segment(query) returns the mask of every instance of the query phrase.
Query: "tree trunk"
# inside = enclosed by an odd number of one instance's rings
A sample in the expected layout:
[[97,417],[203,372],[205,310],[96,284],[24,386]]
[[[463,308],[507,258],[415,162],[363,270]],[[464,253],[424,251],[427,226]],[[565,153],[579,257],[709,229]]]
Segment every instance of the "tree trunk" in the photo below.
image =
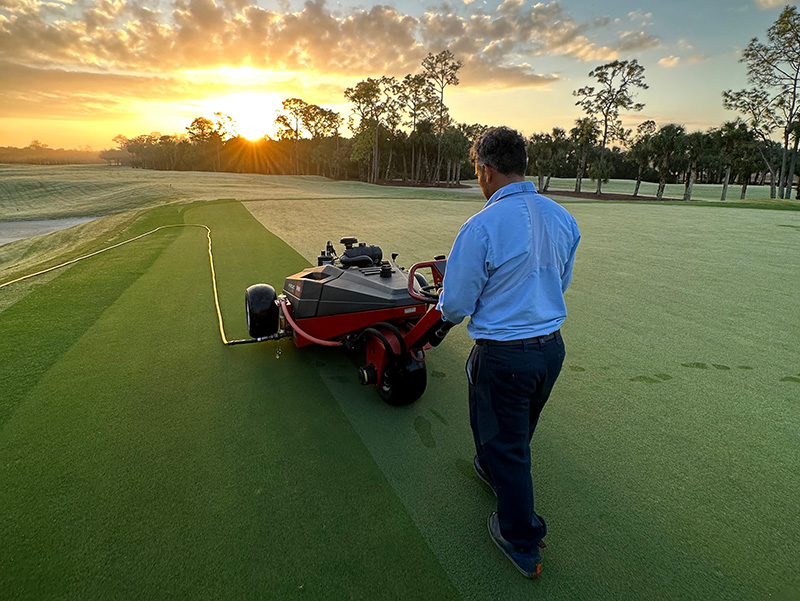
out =
[[538,175],[538,189],[541,190],[543,189],[543,185],[544,177],[543,173],[540,172]]
[[379,153],[378,148],[379,124],[376,122],[375,129],[374,145],[373,152],[373,156],[372,183],[377,183],[378,178],[379,174]]
[[597,183],[597,187],[595,193],[595,194],[600,195],[602,190],[602,178],[598,178]]
[[779,188],[778,192],[778,196],[781,200],[785,198],[785,184],[787,172],[788,155],[789,137],[789,130],[787,129],[784,135],[784,144],[782,152],[782,160],[781,167],[778,179]]
[[740,198],[740,200],[744,200],[746,196],[746,193],[750,178],[749,174],[747,177],[743,177],[741,193]]
[[393,157],[393,149],[390,145],[390,150],[388,159],[387,164],[386,171],[385,180],[388,181],[390,176],[390,170]]
[[[766,158],[760,146],[759,145],[758,150],[760,155],[765,164],[770,175],[770,198],[775,200],[776,196],[776,191],[775,172],[772,166]],[[763,175],[766,177],[766,174]],[[763,185],[763,178],[762,183]]]
[[442,83],[440,93],[440,107],[439,131],[437,149],[436,171],[435,175],[437,184],[438,186],[441,170],[441,149],[443,133],[443,118],[444,110],[443,95],[445,84]]
[[696,160],[693,160],[690,168],[689,177],[687,178],[686,183],[683,200],[686,201],[691,201],[693,186],[696,179],[696,167],[697,165]]
[[434,175],[433,170],[435,166],[433,163],[433,157],[428,157],[427,147],[425,151],[423,166],[424,170],[424,174],[421,179],[426,183],[433,183],[433,179]]
[[665,177],[661,176],[660,175],[659,183],[657,191],[657,199],[660,200],[663,198],[663,194],[665,189],[665,186],[666,182]]
[[548,175],[545,181],[545,183],[543,188],[541,191],[546,193],[549,188],[551,177],[551,175]]
[[437,156],[435,174],[434,173],[437,187],[440,183],[441,173],[441,166],[442,164],[441,151],[442,133],[440,132],[438,145],[437,146]]
[[730,178],[731,166],[732,165],[728,164],[726,166],[721,197],[721,201],[726,201],[727,191],[728,187]]
[[586,151],[584,151],[580,158],[577,172],[576,177],[575,192],[581,192],[582,181],[585,168],[586,160]]
[[795,138],[795,142],[793,147],[790,165],[786,178],[785,199],[791,199],[791,193],[794,183],[796,160],[798,149],[798,145],[800,142],[800,133]]

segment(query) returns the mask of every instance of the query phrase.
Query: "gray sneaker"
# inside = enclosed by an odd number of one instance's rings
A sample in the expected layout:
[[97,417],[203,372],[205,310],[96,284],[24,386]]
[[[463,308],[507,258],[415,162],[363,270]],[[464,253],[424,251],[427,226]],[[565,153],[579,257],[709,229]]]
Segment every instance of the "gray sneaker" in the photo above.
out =
[[537,578],[541,572],[541,553],[539,547],[534,547],[530,552],[521,552],[503,537],[500,531],[499,520],[497,513],[493,511],[490,515],[487,521],[488,530],[493,541],[496,545],[508,558],[512,563],[525,577],[533,579]]

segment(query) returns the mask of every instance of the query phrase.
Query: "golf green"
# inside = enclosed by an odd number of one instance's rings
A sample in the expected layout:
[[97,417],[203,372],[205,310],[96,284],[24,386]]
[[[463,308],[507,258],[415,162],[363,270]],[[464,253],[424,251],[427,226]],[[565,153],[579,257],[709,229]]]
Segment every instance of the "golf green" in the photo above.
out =
[[[356,382],[356,359],[336,349],[294,348],[290,341],[227,348],[219,341],[203,229],[170,229],[72,266],[0,312],[0,586],[9,599],[163,598],[466,599],[790,599],[800,588],[797,573],[800,483],[800,360],[795,349],[800,323],[793,301],[800,284],[795,258],[800,250],[800,214],[787,212],[671,206],[571,203],[583,235],[567,303],[570,314],[564,329],[568,355],[561,378],[544,413],[533,446],[537,509],[549,521],[542,579],[524,580],[491,543],[484,524],[495,500],[473,474],[463,366],[470,344],[465,327],[455,328],[443,345],[428,352],[428,390],[411,407],[391,408]],[[355,201],[276,199],[261,203],[207,202],[146,210],[112,243],[169,223],[203,223],[212,228],[220,298],[228,338],[245,337],[243,290],[259,280],[279,287],[285,275],[305,267],[327,240],[350,233],[406,257],[406,264],[448,250],[460,222],[481,207],[475,200],[377,199]]]

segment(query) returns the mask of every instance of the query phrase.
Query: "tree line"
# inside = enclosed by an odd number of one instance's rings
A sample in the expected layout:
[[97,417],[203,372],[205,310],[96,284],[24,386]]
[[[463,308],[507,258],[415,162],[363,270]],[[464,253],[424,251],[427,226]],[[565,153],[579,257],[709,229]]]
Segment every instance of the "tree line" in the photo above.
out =
[[392,77],[368,78],[345,90],[343,94],[353,107],[347,125],[353,136],[348,138],[340,134],[345,121],[340,114],[297,98],[285,99],[276,120],[277,136],[251,141],[237,135],[234,119],[222,113],[215,113],[212,118],[196,117],[183,135],[144,134],[131,138],[116,136],[117,149],[102,151],[101,157],[111,163],[151,169],[250,172],[272,174],[313,174],[343,179],[359,179],[374,183],[396,180],[411,184],[458,184],[472,141],[486,127],[454,123],[444,100],[446,87],[459,84],[457,73],[463,65],[449,50],[431,54],[422,61],[422,71],[399,79]]
[[[596,67],[588,73],[592,83],[572,92],[584,114],[569,131],[557,128],[529,136],[529,175],[536,177],[540,189],[547,192],[551,177],[575,177],[575,192],[581,192],[584,178],[593,180],[597,195],[611,178],[635,180],[634,196],[638,196],[641,181],[658,182],[657,197],[661,198],[667,183],[684,183],[684,199],[690,200],[695,183],[721,183],[723,201],[731,184],[740,184],[743,199],[748,185],[769,183],[771,198],[790,198],[798,167],[797,159],[800,130],[798,87],[800,80],[800,14],[795,6],[786,6],[768,31],[765,43],[753,38],[741,55],[751,88],[722,92],[723,106],[739,116],[707,131],[688,132],[682,124],[670,123],[659,126],[650,119],[629,130],[623,126],[620,113],[641,111],[645,105],[635,100],[639,91],[646,89],[645,68],[635,60],[616,60]],[[448,49],[423,59],[420,72],[400,79],[392,77],[368,78],[343,91],[352,108],[348,123],[352,138],[340,135],[345,120],[337,113],[294,97],[285,100],[276,121],[278,136],[251,142],[237,135],[234,120],[219,112],[212,119],[197,117],[182,136],[141,135],[131,139],[117,136],[118,150],[103,151],[103,158],[152,169],[180,169],[287,174],[312,174],[377,183],[391,181],[412,184],[457,185],[463,177],[475,177],[468,161],[469,147],[488,125],[455,123],[444,100],[447,87],[459,85],[458,73],[463,65]]]
[[38,140],[33,140],[26,148],[9,147],[0,147],[0,163],[13,164],[62,165],[77,164],[94,164],[103,162],[98,158],[98,153],[88,148],[77,149],[52,148]]

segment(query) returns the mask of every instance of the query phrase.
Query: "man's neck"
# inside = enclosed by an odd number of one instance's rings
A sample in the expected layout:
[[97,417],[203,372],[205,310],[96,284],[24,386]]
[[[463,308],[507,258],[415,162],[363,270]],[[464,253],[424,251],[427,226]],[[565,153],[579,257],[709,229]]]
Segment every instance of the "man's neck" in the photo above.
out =
[[488,197],[490,197],[500,189],[512,183],[521,183],[527,180],[524,176],[513,174],[502,174],[498,172],[495,172],[492,182],[491,192]]

